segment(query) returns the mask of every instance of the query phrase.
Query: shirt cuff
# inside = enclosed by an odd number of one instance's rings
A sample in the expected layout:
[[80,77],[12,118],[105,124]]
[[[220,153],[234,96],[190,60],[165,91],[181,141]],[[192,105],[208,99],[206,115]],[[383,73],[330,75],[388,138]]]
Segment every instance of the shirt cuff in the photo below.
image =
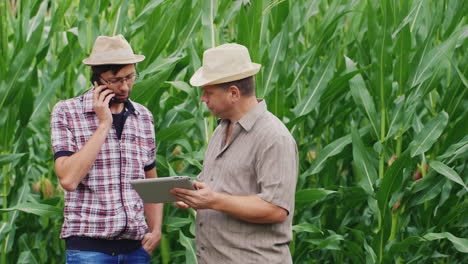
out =
[[74,152],[70,151],[59,151],[55,153],[54,156],[54,162],[57,158],[65,156],[70,156],[74,154]]
[[282,201],[273,197],[269,198],[268,197],[272,196],[266,193],[258,193],[257,196],[261,198],[263,200],[274,205],[282,208],[287,211],[288,216],[290,213],[290,208],[292,208],[292,206],[287,204],[287,202]]
[[144,169],[145,172],[150,170],[154,168],[155,166],[155,162],[154,161],[149,165],[145,166]]

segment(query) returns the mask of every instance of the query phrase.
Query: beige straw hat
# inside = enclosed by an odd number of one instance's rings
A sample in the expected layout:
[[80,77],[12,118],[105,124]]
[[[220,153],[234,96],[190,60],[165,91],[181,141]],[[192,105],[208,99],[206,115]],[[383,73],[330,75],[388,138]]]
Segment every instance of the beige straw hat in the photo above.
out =
[[113,37],[103,36],[99,36],[96,40],[94,44],[92,52],[89,58],[84,59],[83,63],[91,66],[111,64],[131,64],[143,61],[146,57],[142,55],[135,55],[131,47],[125,38],[120,34]]
[[242,79],[256,74],[260,69],[261,65],[256,63],[252,63],[250,57],[249,53],[246,47],[238,44],[233,43],[231,44],[224,44],[217,47],[206,50],[203,55],[203,65],[193,75],[190,80],[190,84],[194,86],[200,86],[218,84]]

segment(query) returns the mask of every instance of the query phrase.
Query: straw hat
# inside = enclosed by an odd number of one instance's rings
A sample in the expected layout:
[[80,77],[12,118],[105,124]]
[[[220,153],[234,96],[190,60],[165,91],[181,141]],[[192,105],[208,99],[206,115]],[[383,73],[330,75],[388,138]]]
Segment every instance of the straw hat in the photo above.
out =
[[146,57],[142,55],[135,55],[131,47],[125,38],[120,34],[113,37],[103,36],[99,36],[96,40],[94,44],[92,52],[89,58],[84,59],[83,63],[90,66],[112,64],[131,64],[143,61]]
[[233,43],[231,44],[224,44],[217,47],[206,50],[203,55],[203,65],[193,75],[190,80],[190,84],[194,86],[200,86],[218,84],[242,79],[256,74],[260,69],[261,65],[256,63],[252,63],[250,57],[249,53],[246,47],[238,44]]

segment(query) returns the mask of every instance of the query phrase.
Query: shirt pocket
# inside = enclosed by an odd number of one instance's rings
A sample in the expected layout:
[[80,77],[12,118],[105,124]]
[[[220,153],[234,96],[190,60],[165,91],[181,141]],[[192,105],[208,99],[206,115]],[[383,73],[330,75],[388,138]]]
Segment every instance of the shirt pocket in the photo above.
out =
[[124,150],[123,152],[126,156],[126,157],[130,162],[132,166],[137,166],[139,169],[145,167],[148,162],[151,149],[147,139],[137,135],[128,135],[123,141]]
[[[227,193],[235,195],[242,195],[257,194],[257,186],[255,170],[254,164],[248,160],[236,157],[224,157],[224,156],[217,159],[214,163],[215,164],[214,168],[211,172],[213,178],[221,177],[220,181],[215,179],[216,185],[219,189],[219,191],[227,192]],[[206,179],[204,180],[208,181],[211,179]]]
[[143,167],[149,165],[150,163],[155,161],[154,154],[155,149],[154,148],[154,142],[153,140],[149,138],[145,138],[137,136],[136,139],[136,143],[138,147],[138,148],[141,152],[141,156],[143,163]]

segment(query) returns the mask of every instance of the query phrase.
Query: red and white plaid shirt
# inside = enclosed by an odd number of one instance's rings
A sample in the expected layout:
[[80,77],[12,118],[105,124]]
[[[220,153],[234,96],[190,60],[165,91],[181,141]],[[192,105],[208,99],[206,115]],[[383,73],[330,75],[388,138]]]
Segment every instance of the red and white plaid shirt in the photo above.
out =
[[[120,140],[118,139],[115,129],[111,129],[93,165],[88,173],[73,192],[65,192],[64,223],[62,227],[61,238],[73,236],[88,237],[104,239],[129,239],[138,240],[142,239],[148,228],[145,220],[143,202],[131,186],[128,180],[145,178],[145,167],[155,163],[155,139],[153,117],[150,111],[138,103],[130,102],[127,106],[128,115]],[[51,116],[51,135],[53,152],[78,152],[92,136],[98,125],[98,119],[93,109],[93,88],[79,97],[58,102],[53,109]]]

